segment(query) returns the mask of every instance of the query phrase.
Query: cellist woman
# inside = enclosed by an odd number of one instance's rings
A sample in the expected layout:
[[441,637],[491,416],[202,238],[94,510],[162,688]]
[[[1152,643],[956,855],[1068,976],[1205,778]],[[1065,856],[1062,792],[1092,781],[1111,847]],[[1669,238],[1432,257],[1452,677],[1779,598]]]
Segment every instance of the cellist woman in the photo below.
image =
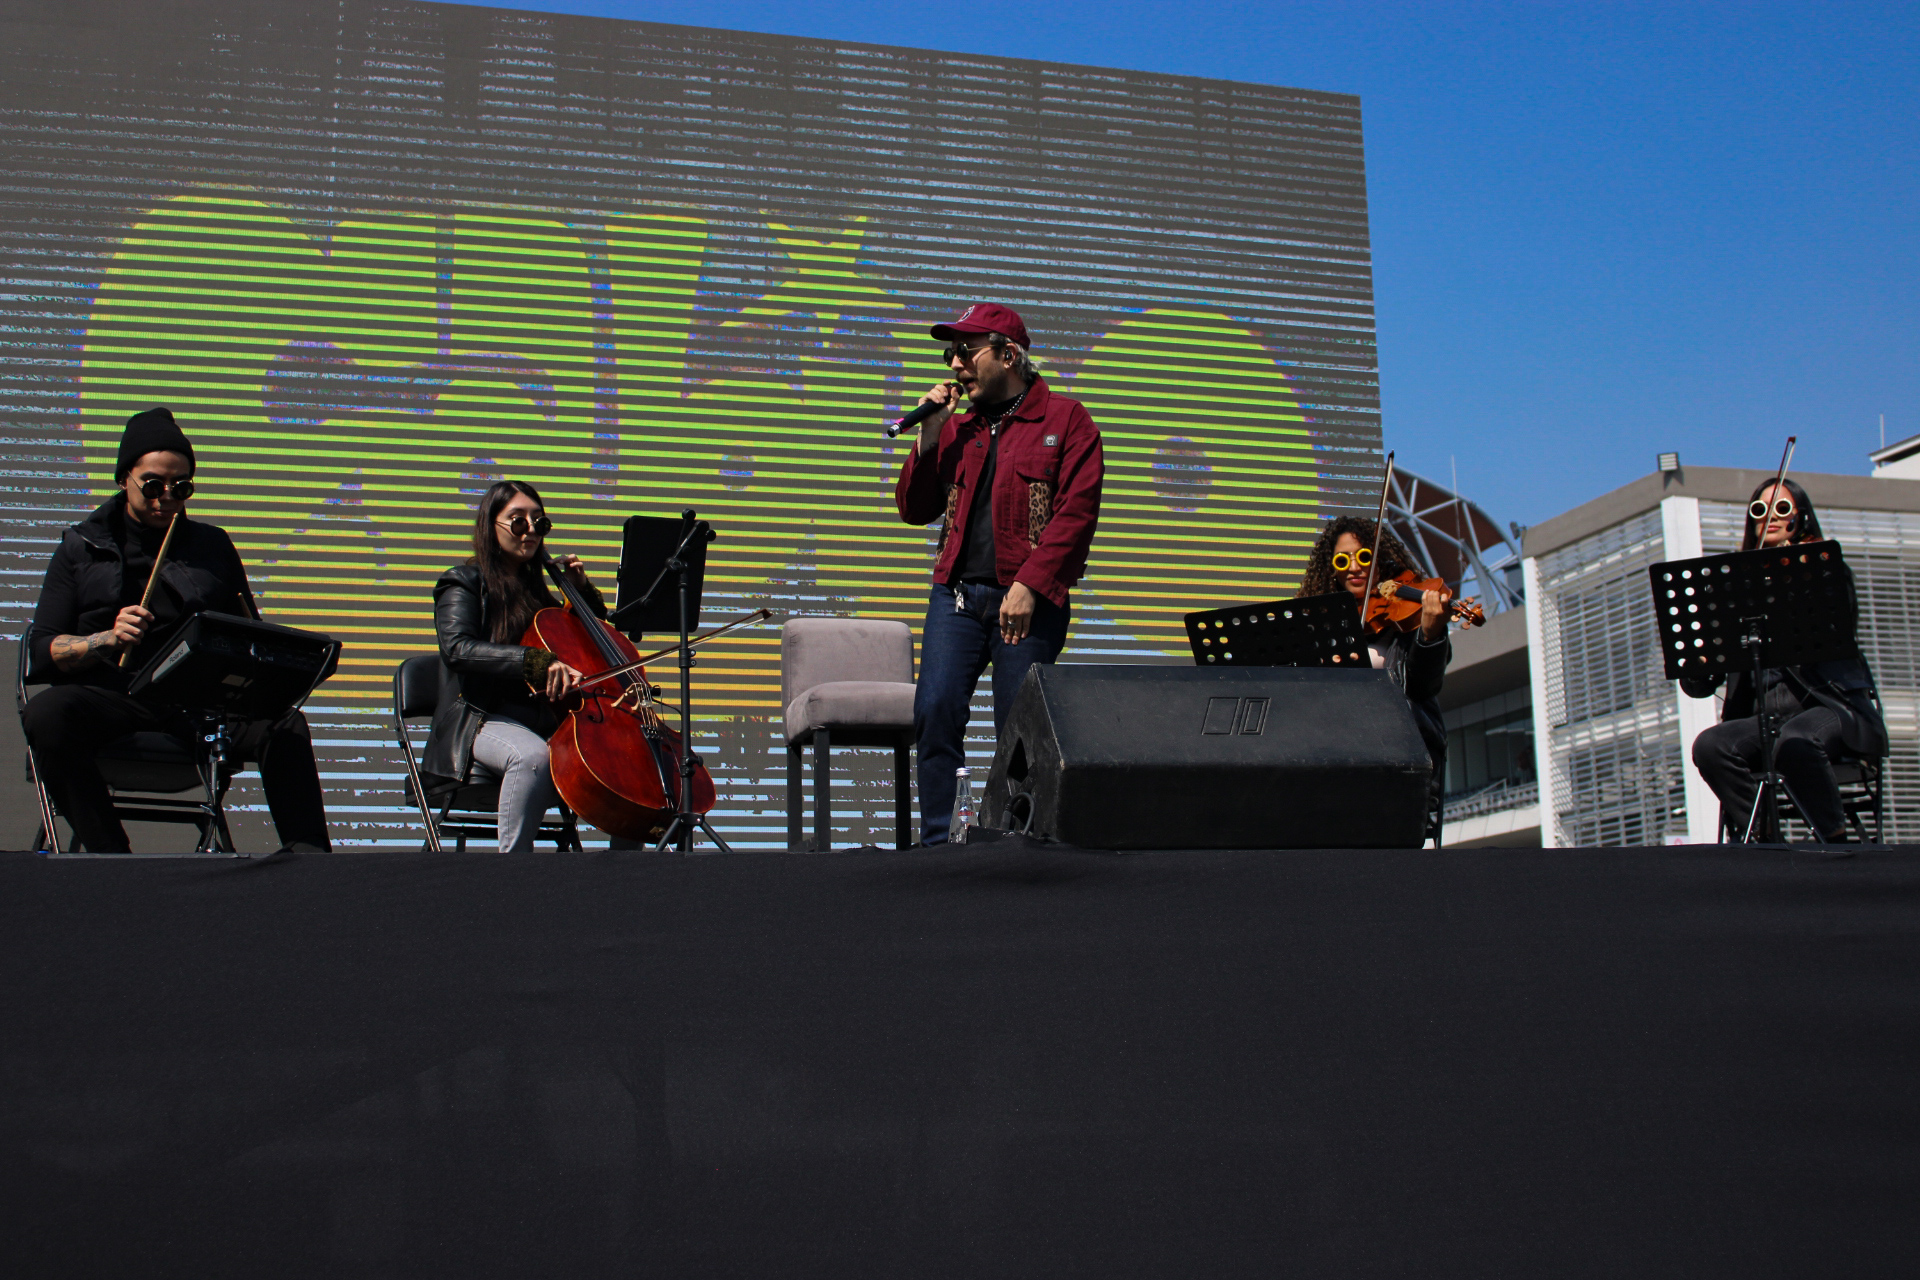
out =
[[[1723,822],[1737,838],[1745,832],[1763,767],[1761,737],[1756,716],[1762,708],[1779,718],[1774,764],[1804,817],[1823,843],[1846,841],[1846,817],[1831,765],[1835,755],[1876,758],[1887,753],[1887,729],[1875,705],[1871,670],[1857,649],[1852,657],[1764,672],[1765,688],[1757,700],[1750,672],[1680,680],[1682,691],[1695,698],[1711,697],[1725,680],[1726,690],[1721,722],[1696,737],[1691,756],[1721,803]],[[1810,497],[1796,481],[1783,478],[1763,481],[1753,492],[1746,517],[1741,551],[1826,540]]]
[[[1439,591],[1423,591],[1417,625],[1408,631],[1389,628],[1368,632],[1367,641],[1373,668],[1385,670],[1407,699],[1433,762],[1436,789],[1444,784],[1446,733],[1438,702],[1451,652],[1447,629],[1447,600]],[[1390,530],[1380,528],[1374,519],[1342,515],[1329,522],[1314,545],[1297,596],[1304,597],[1347,591],[1354,596],[1357,608],[1367,597],[1371,559],[1377,536],[1380,561],[1371,579],[1376,584],[1414,566],[1416,562]]]
[[[581,674],[548,651],[519,644],[537,610],[562,607],[549,590],[539,560],[551,525],[538,491],[522,481],[499,481],[490,486],[479,504],[473,534],[474,555],[443,573],[434,586],[435,623],[440,655],[455,678],[459,695],[438,708],[425,750],[422,768],[443,789],[473,781],[476,767],[499,782],[498,839],[501,852],[530,852],[541,820],[555,798],[547,741],[560,725],[560,708],[579,691]],[[597,614],[605,616],[604,602],[575,555],[556,561]]]

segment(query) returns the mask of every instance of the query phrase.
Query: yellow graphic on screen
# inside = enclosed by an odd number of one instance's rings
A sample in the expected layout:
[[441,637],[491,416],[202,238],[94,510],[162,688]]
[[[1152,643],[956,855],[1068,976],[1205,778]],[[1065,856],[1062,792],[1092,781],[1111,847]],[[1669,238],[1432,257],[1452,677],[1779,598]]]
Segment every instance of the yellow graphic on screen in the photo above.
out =
[[[748,273],[741,229],[689,208],[642,208],[620,216],[470,205],[351,214],[332,221],[234,189],[198,190],[162,202],[132,222],[102,271],[81,356],[80,414],[91,483],[104,496],[121,425],[133,411],[170,405],[197,444],[200,487],[194,511],[234,533],[270,618],[342,637],[347,654],[321,699],[372,713],[388,699],[395,662],[432,646],[431,583],[470,551],[473,500],[493,478],[512,477],[538,485],[555,521],[551,549],[581,554],[610,591],[623,518],[695,508],[722,533],[708,555],[704,619],[768,603],[780,611],[921,618],[928,584],[930,532],[898,522],[891,487],[910,440],[884,441],[878,429],[947,375],[925,326],[977,299],[908,302],[867,256],[868,216],[819,227],[764,213]],[[1102,315],[1085,349],[1065,349],[1039,331],[1034,354],[1057,390],[1084,401],[1104,432],[1107,471],[1101,520],[1068,647],[1077,660],[1157,661],[1184,658],[1183,612],[1290,591],[1318,522],[1319,487],[1310,423],[1256,327],[1200,305]],[[734,724],[741,770],[772,775],[777,765],[757,743],[779,717],[778,630],[766,628],[727,640],[701,659],[697,707],[710,724]]]

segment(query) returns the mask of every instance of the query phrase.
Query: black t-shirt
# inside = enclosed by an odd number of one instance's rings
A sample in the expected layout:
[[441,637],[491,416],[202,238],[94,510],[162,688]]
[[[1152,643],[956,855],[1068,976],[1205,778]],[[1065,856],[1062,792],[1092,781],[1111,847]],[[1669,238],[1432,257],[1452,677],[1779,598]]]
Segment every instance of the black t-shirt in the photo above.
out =
[[[988,433],[986,459],[974,488],[974,497],[968,518],[964,548],[957,564],[956,581],[998,584],[996,553],[992,516],[992,498],[997,458],[997,428]],[[990,422],[996,422],[1017,403],[1019,396],[993,404],[975,407],[972,412]]]

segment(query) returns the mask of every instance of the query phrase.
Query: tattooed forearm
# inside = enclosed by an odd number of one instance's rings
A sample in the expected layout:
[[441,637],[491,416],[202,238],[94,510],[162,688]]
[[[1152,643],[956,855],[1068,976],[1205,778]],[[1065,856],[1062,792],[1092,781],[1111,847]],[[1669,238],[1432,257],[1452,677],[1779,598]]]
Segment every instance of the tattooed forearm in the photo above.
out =
[[50,644],[50,655],[56,666],[65,671],[78,670],[104,658],[107,648],[113,637],[110,632],[102,632],[87,636],[63,635],[54,637]]

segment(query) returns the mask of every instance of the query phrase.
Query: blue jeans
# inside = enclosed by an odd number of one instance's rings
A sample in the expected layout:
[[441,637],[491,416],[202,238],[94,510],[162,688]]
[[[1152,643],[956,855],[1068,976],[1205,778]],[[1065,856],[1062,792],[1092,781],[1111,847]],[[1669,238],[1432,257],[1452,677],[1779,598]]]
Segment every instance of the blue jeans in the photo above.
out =
[[970,582],[960,586],[966,608],[956,611],[956,588],[936,583],[932,589],[921,641],[921,667],[914,700],[918,782],[923,845],[946,842],[956,793],[956,772],[965,763],[964,744],[974,687],[987,665],[992,664],[996,737],[1030,666],[1054,662],[1065,642],[1070,610],[1037,597],[1029,634],[1017,644],[1007,645],[1001,640],[998,619],[1007,588]]

